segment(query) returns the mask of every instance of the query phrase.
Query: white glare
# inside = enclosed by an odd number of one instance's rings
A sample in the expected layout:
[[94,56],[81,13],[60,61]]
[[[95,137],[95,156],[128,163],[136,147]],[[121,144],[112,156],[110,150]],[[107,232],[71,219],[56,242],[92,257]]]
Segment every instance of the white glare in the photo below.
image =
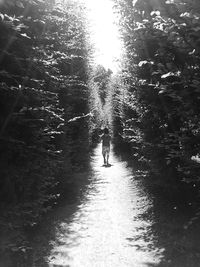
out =
[[117,71],[117,61],[119,60],[122,49],[117,26],[115,23],[116,21],[116,14],[114,13],[112,0],[84,0],[89,10],[88,13],[88,18],[91,24],[91,36],[95,46],[96,51],[95,54],[95,63],[103,65],[105,68],[109,68],[113,71]]

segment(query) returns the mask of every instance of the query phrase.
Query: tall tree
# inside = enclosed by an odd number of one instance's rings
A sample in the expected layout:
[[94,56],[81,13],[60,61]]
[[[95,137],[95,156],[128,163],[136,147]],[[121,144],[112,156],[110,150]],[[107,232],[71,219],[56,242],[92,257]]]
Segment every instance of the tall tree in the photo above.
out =
[[[84,12],[84,7],[73,1],[69,1],[18,0],[14,1],[1,1],[0,6],[0,107],[0,169],[1,185],[0,194],[3,225],[5,225],[5,231],[11,233],[13,251],[21,251],[27,243],[23,235],[24,240],[19,239],[17,235],[12,235],[12,231],[16,226],[23,233],[25,228],[29,228],[38,224],[45,212],[56,203],[58,197],[69,184],[70,175],[72,171],[77,170],[88,153],[88,145],[89,141],[88,132],[88,97],[89,97],[87,84],[88,76],[89,49]],[[12,222],[5,224],[9,214],[11,214]],[[8,249],[4,247],[0,250]]]
[[126,60],[124,72],[127,74],[122,78],[128,85],[128,89],[127,93],[129,97],[126,101],[126,106],[122,119],[124,136],[131,145],[133,151],[133,155],[138,159],[146,161],[151,168],[156,173],[168,170],[170,175],[171,171],[179,173],[180,179],[188,181],[199,181],[199,176],[196,171],[200,168],[190,158],[198,153],[200,144],[198,115],[199,111],[199,50],[198,45],[200,36],[199,33],[199,5],[198,1],[178,1],[138,0],[133,6],[133,1],[115,1],[121,16],[121,24],[124,42],[126,50]]

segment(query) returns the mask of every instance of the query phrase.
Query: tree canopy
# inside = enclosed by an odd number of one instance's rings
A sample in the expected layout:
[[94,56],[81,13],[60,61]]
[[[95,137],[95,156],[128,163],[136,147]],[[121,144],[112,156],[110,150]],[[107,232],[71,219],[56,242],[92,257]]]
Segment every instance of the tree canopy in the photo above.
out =
[[[87,84],[89,63],[91,54],[91,49],[88,41],[87,24],[84,6],[76,1],[11,0],[13,1],[0,1],[0,112],[0,167],[1,185],[0,194],[2,218],[2,224],[7,232],[17,226],[24,233],[24,227],[31,228],[38,224],[43,216],[51,207],[55,205],[60,195],[69,191],[70,183],[74,182],[72,178],[73,172],[77,171],[87,163],[89,140],[89,93]],[[25,236],[21,238],[11,236],[10,244],[5,244],[5,247],[1,247],[1,251],[9,250],[20,251],[26,243]],[[12,217],[11,223],[7,225],[8,214]]]
[[[118,125],[121,125],[121,135],[132,146],[132,156],[146,163],[154,173],[162,173],[167,170],[170,177],[172,171],[178,174],[181,180],[188,182],[199,181],[199,166],[190,158],[199,154],[200,138],[200,127],[198,118],[200,103],[199,104],[200,94],[199,87],[200,79],[199,72],[200,8],[199,1],[182,1],[176,0],[170,1],[150,0],[152,1],[139,0],[135,3],[128,1],[115,1],[117,9],[121,16],[120,24],[126,52],[123,74],[121,76],[124,83],[123,89],[118,94],[119,101],[118,102],[121,106],[121,114],[117,113]],[[125,100],[121,105],[122,93],[124,89],[126,92]]]

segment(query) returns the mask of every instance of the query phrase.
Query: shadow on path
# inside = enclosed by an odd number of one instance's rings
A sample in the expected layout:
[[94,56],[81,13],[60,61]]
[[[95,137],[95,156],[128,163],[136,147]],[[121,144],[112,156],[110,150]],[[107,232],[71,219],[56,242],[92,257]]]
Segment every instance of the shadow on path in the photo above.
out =
[[195,230],[190,229],[186,232],[182,227],[189,217],[178,209],[174,209],[173,203],[168,203],[163,200],[162,196],[151,192],[145,184],[146,172],[129,168],[127,162],[122,160],[112,152],[110,159],[110,164],[107,166],[102,165],[102,158],[100,145],[94,151],[91,161],[91,166],[90,171],[84,173],[78,174],[81,182],[78,199],[72,205],[64,204],[56,209],[42,224],[42,226],[29,236],[32,241],[33,249],[30,253],[28,260],[28,265],[15,265],[21,267],[196,267],[200,266],[199,239],[197,233],[200,233],[199,226],[195,226]]

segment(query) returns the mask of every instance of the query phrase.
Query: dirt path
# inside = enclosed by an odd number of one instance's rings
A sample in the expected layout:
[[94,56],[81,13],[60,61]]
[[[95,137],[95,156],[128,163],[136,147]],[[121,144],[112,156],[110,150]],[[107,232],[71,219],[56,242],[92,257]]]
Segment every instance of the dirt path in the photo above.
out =
[[91,163],[90,182],[87,187],[79,205],[70,220],[66,219],[59,223],[56,228],[56,239],[53,243],[53,249],[49,258],[50,262],[49,267],[61,266],[80,267],[126,267],[124,266],[139,267],[156,266],[159,262],[162,256],[162,249],[156,248],[156,242],[155,238],[151,232],[152,221],[148,219],[144,220],[144,215],[149,208],[151,208],[152,202],[141,187],[138,181],[133,179],[133,173],[131,169],[127,168],[126,162],[123,162],[112,153],[110,159],[111,167],[106,167],[102,166],[102,159],[100,146],[98,146],[94,152]]

